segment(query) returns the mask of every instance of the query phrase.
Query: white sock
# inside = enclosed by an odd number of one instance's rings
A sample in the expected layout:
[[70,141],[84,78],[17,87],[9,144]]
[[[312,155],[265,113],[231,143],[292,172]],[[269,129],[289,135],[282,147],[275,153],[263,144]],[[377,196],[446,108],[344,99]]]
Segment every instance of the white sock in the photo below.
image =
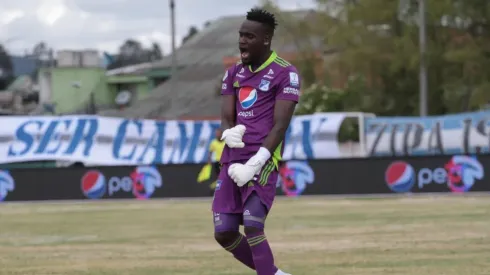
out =
[[290,274],[286,273],[279,269],[278,270],[275,275],[292,275]]

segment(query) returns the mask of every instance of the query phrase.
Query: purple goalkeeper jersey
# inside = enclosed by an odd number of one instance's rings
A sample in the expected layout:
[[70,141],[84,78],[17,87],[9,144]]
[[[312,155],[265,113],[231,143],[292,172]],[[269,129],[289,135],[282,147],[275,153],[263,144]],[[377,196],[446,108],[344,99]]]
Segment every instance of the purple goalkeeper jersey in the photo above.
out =
[[[236,95],[237,99],[236,104],[236,124],[240,124],[245,125],[246,129],[243,139],[245,146],[244,148],[231,148],[225,146],[220,163],[228,163],[238,161],[248,160],[256,153],[271,130],[273,126],[274,110],[276,100],[290,100],[295,102],[299,102],[300,86],[300,82],[297,70],[296,68],[273,52],[267,61],[254,71],[240,62],[230,67],[226,72],[223,78],[221,95]],[[283,151],[284,143],[281,143],[275,151],[271,153],[275,161],[280,159]]]

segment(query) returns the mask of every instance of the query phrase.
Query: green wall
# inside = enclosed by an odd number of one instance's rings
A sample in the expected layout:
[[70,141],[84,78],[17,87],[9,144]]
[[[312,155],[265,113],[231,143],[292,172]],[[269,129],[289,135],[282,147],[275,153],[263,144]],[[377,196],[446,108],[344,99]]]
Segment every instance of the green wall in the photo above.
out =
[[[42,73],[46,70],[50,70],[51,80],[51,101],[56,104],[56,110],[57,114],[74,112],[85,108],[90,99],[91,93],[95,93],[95,105],[115,106],[115,98],[118,92],[122,90],[130,90],[134,92],[136,96],[133,100],[139,100],[145,98],[150,93],[153,88],[153,81],[146,76],[129,75],[109,76],[105,75],[106,71],[102,68],[63,68],[58,68],[44,69],[39,72]],[[76,83],[80,83],[79,87],[75,86]]]
[[119,91],[124,90],[129,90],[134,92],[136,97],[132,100],[139,100],[144,98],[150,93],[152,85],[146,76],[118,75],[120,76],[111,76],[107,78],[109,92],[112,96],[113,100]]
[[[52,68],[51,73],[52,101],[56,103],[56,113],[62,113],[73,112],[85,107],[90,98],[90,94],[94,91],[96,104],[113,104],[114,98],[109,92],[105,75],[105,70],[101,68]],[[79,83],[80,87],[75,87],[73,83]]]

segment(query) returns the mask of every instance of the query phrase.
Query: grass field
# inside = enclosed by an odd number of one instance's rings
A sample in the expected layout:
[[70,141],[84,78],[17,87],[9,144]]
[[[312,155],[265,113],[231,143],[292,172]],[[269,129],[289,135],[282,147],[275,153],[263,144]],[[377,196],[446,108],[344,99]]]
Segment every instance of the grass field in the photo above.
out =
[[[337,199],[319,198],[281,199],[277,201],[269,218],[266,232],[276,256],[276,263],[284,270],[296,275],[358,274],[457,275],[490,274],[490,197],[453,197],[378,199]],[[153,200],[149,201],[78,203],[0,204],[0,274],[25,275],[59,274],[68,275],[163,275],[194,275],[243,275],[256,273],[242,266],[214,242],[209,201],[175,201]]]

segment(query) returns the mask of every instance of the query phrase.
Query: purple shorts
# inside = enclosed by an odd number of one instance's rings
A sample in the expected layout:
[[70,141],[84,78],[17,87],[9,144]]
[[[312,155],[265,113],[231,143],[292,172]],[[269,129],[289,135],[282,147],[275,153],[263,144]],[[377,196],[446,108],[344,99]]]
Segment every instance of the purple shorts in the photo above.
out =
[[244,210],[244,205],[251,194],[256,193],[268,211],[271,209],[276,193],[276,185],[278,174],[273,162],[269,160],[263,167],[256,180],[251,181],[251,182],[239,188],[236,184],[228,175],[228,169],[231,163],[223,164],[218,179],[214,195],[212,207],[212,211],[216,213],[227,213],[242,214]]
[[266,217],[272,206],[275,197],[278,172],[273,162],[269,161],[263,167],[257,179],[239,188],[234,181],[228,175],[228,169],[231,164],[223,164],[217,182],[212,207],[214,218],[216,231],[238,230],[239,224],[250,225],[258,227],[262,227]]

